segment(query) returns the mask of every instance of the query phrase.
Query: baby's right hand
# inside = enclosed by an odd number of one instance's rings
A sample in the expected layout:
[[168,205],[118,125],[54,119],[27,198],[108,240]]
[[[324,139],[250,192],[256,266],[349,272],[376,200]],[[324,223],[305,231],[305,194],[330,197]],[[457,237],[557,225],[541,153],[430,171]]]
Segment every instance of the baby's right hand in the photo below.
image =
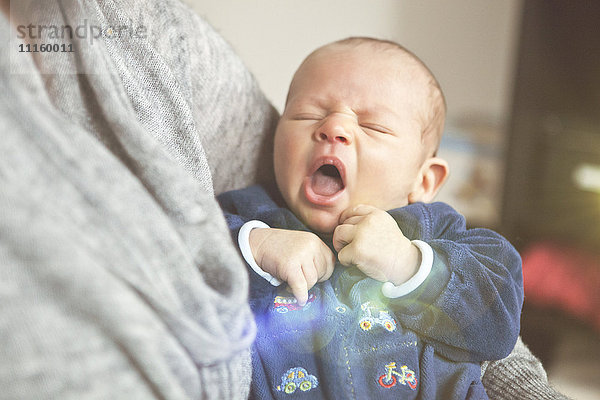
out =
[[301,307],[305,305],[308,299],[308,290],[313,287],[315,283],[327,280],[332,274],[335,263],[335,255],[319,237],[310,232],[268,228],[258,228],[250,231],[249,242],[253,256],[257,263],[264,271],[281,280],[286,281]]

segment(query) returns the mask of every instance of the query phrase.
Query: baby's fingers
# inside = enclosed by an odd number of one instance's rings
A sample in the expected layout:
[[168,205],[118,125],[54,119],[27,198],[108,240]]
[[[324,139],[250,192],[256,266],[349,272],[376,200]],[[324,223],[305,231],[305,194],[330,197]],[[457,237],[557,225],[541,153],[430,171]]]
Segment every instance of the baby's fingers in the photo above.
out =
[[[340,215],[339,222],[341,224],[348,223],[357,223],[354,221],[361,218],[354,218],[356,217],[363,217],[377,210],[377,208],[369,205],[358,205],[347,209]],[[348,221],[352,219],[352,222]]]
[[339,252],[353,240],[355,235],[356,227],[355,225],[343,224],[337,226],[334,231],[333,240],[333,245],[336,251]]
[[355,253],[353,246],[349,245],[350,246],[345,246],[342,250],[338,252],[338,259],[341,264],[348,267],[355,266],[356,266]]
[[319,277],[318,282],[322,282],[330,278],[333,272],[335,265],[336,257],[332,251],[327,246],[323,244],[322,257],[321,263],[318,268],[319,273]]
[[303,273],[302,268],[295,268],[290,273],[287,278],[287,282],[290,290],[294,296],[297,300],[300,306],[304,306],[308,299],[308,285]]

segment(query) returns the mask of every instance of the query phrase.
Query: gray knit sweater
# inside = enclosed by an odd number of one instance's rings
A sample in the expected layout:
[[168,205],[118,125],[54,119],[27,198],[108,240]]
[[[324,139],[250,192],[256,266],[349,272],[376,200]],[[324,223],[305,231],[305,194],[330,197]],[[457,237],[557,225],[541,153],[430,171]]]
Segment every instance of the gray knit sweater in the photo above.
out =
[[[269,169],[269,140],[277,115],[232,49],[201,19],[176,0],[12,0],[12,19],[0,14],[0,316],[0,398],[13,399],[242,399],[247,396],[251,375],[248,350],[255,330],[247,302],[247,278],[212,194],[251,183]],[[521,343],[508,359],[488,365],[483,379],[491,398],[561,398],[547,386],[546,375],[538,362]],[[31,52],[34,44],[65,44],[70,52]],[[66,26],[88,32],[87,38],[51,35]]]

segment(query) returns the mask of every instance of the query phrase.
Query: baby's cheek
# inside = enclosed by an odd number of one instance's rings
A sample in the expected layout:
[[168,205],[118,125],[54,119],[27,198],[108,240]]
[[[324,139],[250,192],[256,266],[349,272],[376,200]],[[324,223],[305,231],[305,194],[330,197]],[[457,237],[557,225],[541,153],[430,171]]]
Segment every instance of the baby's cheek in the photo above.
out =
[[406,184],[403,184],[393,179],[387,179],[383,176],[379,178],[364,184],[363,199],[361,203],[373,206],[381,210],[386,211],[404,206],[408,204],[408,196],[410,191]]

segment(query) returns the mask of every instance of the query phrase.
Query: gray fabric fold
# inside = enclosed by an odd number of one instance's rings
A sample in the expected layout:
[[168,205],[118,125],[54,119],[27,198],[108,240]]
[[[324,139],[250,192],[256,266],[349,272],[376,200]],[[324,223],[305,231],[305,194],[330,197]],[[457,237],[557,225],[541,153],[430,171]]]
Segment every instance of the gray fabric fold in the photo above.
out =
[[[203,21],[177,1],[101,1],[50,0],[22,5],[27,12],[21,18],[24,23],[77,26],[84,20],[102,27],[124,23],[148,28],[144,39],[98,40],[92,43],[76,38],[69,40],[77,51],[63,56],[56,53],[16,53],[16,44],[36,41],[17,38],[6,17],[0,19],[3,39],[0,44],[0,324],[0,398],[166,398],[245,398],[251,376],[248,348],[254,336],[254,326],[247,302],[247,277],[213,196],[211,166],[222,190],[246,184],[256,178],[265,132],[272,130],[277,114],[261,93],[254,80],[226,43]],[[240,145],[256,156],[231,160],[222,150]]]
[[549,384],[546,372],[543,367],[539,359],[534,356],[519,337],[514,349],[509,356],[504,359],[492,362],[484,363],[482,373],[482,381],[490,399],[497,399],[542,400],[568,400],[568,397],[558,392]]

